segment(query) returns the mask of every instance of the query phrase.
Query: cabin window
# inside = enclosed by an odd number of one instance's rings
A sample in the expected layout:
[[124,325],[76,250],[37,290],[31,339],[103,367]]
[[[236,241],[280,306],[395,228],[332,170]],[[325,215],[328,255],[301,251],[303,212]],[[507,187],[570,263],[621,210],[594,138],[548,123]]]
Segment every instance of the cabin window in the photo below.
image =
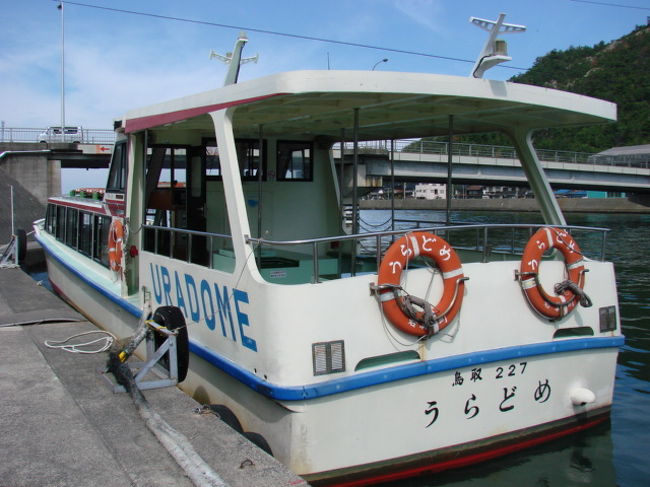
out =
[[[241,178],[250,181],[258,179],[259,154],[259,140],[253,139],[236,139],[235,143]],[[223,175],[221,169],[219,152],[218,147],[214,139],[208,139],[203,141],[203,146],[205,147],[204,156],[206,160],[206,165],[205,169],[208,180],[213,179],[220,179]],[[262,155],[262,168],[263,172],[262,177],[265,181],[267,177],[267,144],[264,140]]]
[[179,188],[185,187],[186,179],[187,149],[184,147],[167,147],[165,151],[157,187],[160,189]]
[[111,217],[100,215],[94,215],[95,223],[95,239],[93,243],[94,249],[93,255],[94,259],[106,267],[109,267],[108,256],[108,238],[111,221]]
[[[260,159],[259,140],[247,139],[238,139],[236,142],[236,149],[241,175],[243,180],[258,180],[258,169],[260,165]],[[262,152],[262,179],[266,181],[266,145],[265,143]]]
[[127,154],[127,146],[126,142],[115,143],[113,155],[111,160],[111,164],[106,189],[107,192],[119,192],[123,193],[126,185],[127,161],[126,162]]
[[65,243],[71,247],[76,248],[77,244],[78,216],[78,210],[73,208],[66,208],[66,214],[65,237]]
[[46,217],[45,228],[48,233],[54,234],[55,222],[55,216],[56,208],[53,204],[48,204],[46,213]]
[[217,178],[221,176],[221,172],[219,156],[219,152],[216,143],[213,142],[205,144],[204,156],[206,160],[205,170],[205,174],[207,178]]
[[48,204],[46,216],[45,229],[59,241],[77,250],[82,254],[92,258],[104,266],[108,268],[108,236],[111,220],[110,216],[100,215],[60,205]]
[[62,206],[57,206],[56,217],[56,222],[55,235],[58,240],[63,241],[65,233],[65,214],[66,208]]
[[311,142],[295,141],[278,141],[277,146],[277,181],[313,181],[313,166],[312,157],[313,151]]
[[83,254],[87,256],[91,256],[93,235],[92,228],[92,216],[89,212],[79,211],[79,221],[78,219],[79,230],[78,250]]

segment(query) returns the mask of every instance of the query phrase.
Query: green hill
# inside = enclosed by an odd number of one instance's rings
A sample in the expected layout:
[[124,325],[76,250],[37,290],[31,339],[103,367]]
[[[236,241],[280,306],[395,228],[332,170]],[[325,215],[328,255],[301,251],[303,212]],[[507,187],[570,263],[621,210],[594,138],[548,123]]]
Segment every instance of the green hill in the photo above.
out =
[[[650,144],[650,26],[639,26],[635,30],[619,39],[608,43],[602,42],[592,47],[571,47],[566,50],[554,50],[536,60],[534,64],[527,72],[513,77],[510,81],[569,91],[614,102],[618,105],[618,119],[616,123],[598,126],[569,129],[554,129],[535,132],[535,147],[539,149],[561,150],[585,152],[599,152],[612,147]],[[483,134],[457,137],[456,141],[500,145],[512,145],[511,141],[502,134]],[[446,141],[446,137],[433,137],[422,139]],[[417,148],[418,142],[414,142],[410,148]]]
[[602,42],[592,47],[572,47],[563,51],[554,50],[544,56],[537,59],[532,68],[525,73],[512,77],[511,81],[565,90],[615,102],[618,106],[618,123],[605,126],[543,131],[536,134],[535,145],[540,148],[595,152],[616,146],[650,144],[650,26],[640,26],[630,33],[617,40],[607,43]]

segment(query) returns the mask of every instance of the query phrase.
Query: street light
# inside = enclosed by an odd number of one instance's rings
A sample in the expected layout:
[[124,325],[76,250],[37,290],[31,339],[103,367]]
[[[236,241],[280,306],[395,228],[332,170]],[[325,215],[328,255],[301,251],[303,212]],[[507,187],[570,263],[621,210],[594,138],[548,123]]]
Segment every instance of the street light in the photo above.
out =
[[376,63],[375,64],[372,68],[371,71],[374,71],[375,69],[380,63],[384,62],[388,62],[388,58],[384,58]]
[[65,142],[65,76],[64,72],[65,60],[65,46],[64,23],[64,7],[63,2],[60,2],[57,8],[61,13],[61,73],[61,142]]

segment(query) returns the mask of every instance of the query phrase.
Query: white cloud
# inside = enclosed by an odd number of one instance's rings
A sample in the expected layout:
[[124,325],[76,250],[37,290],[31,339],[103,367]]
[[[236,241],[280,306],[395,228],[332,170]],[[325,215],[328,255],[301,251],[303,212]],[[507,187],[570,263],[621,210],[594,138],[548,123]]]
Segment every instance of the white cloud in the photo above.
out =
[[440,0],[394,0],[394,7],[411,20],[434,32],[439,32],[443,30],[444,23],[443,19],[444,7]]

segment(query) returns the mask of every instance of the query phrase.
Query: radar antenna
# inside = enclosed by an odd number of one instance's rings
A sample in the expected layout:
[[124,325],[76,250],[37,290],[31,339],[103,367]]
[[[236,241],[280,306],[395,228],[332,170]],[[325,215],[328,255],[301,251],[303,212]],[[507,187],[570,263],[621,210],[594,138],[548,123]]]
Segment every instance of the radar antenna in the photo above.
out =
[[489,69],[500,63],[512,60],[508,55],[506,41],[496,38],[498,34],[518,33],[525,32],[527,26],[504,23],[505,13],[500,13],[499,18],[495,21],[488,20],[474,17],[470,17],[469,21],[480,28],[489,32],[488,39],[479,55],[470,75],[476,78],[482,78],[484,73]]
[[251,62],[257,63],[259,56],[259,54],[249,58],[241,58],[242,51],[245,44],[248,40],[246,33],[242,31],[234,45],[233,52],[229,52],[224,56],[219,54],[213,50],[210,51],[210,59],[216,58],[225,63],[230,65],[224,81],[224,86],[237,83],[239,73],[240,65]]

